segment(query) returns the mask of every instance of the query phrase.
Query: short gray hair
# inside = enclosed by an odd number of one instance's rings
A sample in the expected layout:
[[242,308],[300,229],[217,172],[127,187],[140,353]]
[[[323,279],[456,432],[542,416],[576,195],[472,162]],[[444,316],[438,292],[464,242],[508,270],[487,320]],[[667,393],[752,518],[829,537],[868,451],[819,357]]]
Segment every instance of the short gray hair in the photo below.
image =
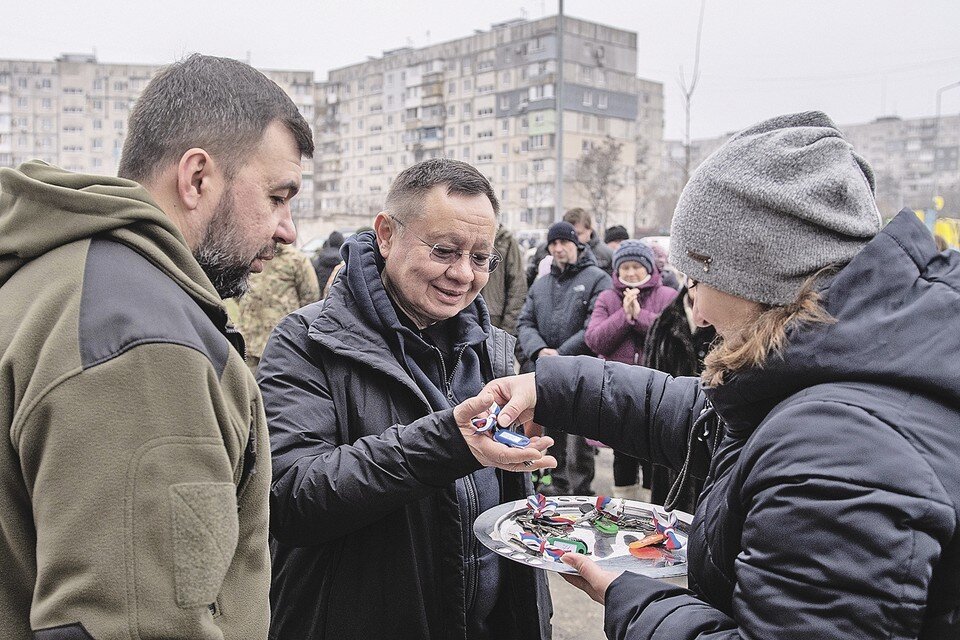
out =
[[310,127],[293,102],[279,86],[253,67],[233,59],[195,54],[164,68],[151,80],[137,101],[129,119],[128,131],[118,170],[118,176],[143,183],[153,178],[159,169],[177,160],[190,148],[201,147],[219,160],[228,178],[232,178],[262,138],[265,130],[272,122],[279,121],[292,133],[302,157],[313,157],[314,145]]
[[398,214],[416,215],[425,195],[437,185],[445,185],[447,194],[474,195],[483,195],[487,197],[493,208],[495,216],[499,216],[500,204],[489,181],[473,166],[464,162],[442,158],[424,160],[405,169],[394,179],[387,196],[385,205],[388,211]]

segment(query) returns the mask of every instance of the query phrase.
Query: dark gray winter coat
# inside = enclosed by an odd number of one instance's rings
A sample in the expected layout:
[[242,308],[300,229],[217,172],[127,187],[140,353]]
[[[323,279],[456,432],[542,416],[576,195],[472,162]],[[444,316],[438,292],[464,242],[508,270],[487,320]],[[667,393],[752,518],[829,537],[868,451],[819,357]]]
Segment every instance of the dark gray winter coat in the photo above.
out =
[[562,270],[552,265],[550,273],[536,280],[528,292],[518,323],[520,348],[528,359],[535,360],[539,351],[544,348],[558,349],[560,355],[578,355],[591,353],[584,340],[584,334],[598,296],[611,286],[611,278],[596,265],[593,255],[590,251],[582,250],[576,263]]
[[[910,211],[902,212],[822,290],[824,307],[838,322],[792,332],[782,358],[772,358],[763,369],[743,372],[705,395],[695,378],[672,378],[659,372],[586,358],[548,358],[537,364],[537,422],[607,442],[616,448],[679,469],[689,440],[694,444],[693,467],[708,476],[689,539],[689,591],[636,575],[623,575],[606,592],[605,628],[609,638],[806,640],[843,638],[948,640],[960,637],[960,333],[960,253],[937,253],[929,232]],[[722,420],[722,436],[713,451],[717,425],[690,432],[708,397]]]
[[[451,410],[433,412],[428,398],[396,356],[397,341],[370,328],[370,313],[384,317],[394,312],[384,293],[378,305],[361,281],[380,277],[372,261],[363,267],[373,273],[357,274],[355,242],[347,242],[347,266],[325,302],[310,305],[287,317],[273,333],[257,371],[270,429],[273,460],[271,523],[273,562],[271,639],[369,639],[373,638],[464,639],[470,594],[479,592],[477,584],[466,584],[467,566],[480,552],[456,494],[455,482],[480,468],[455,424]],[[502,560],[501,589],[490,618],[493,638],[549,638],[551,607],[544,573]],[[491,326],[483,307],[482,324],[490,328],[489,336],[462,354],[458,369],[480,366],[484,381],[513,373],[514,339]],[[521,499],[533,491],[528,475],[496,471],[500,492],[492,503]]]

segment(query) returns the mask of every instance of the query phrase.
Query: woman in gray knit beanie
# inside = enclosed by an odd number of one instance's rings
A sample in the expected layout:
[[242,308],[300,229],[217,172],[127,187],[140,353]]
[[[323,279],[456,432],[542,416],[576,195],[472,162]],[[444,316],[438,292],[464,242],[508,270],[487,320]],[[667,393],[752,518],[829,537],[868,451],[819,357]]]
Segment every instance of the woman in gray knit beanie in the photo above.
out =
[[690,477],[705,479],[686,547],[678,554],[688,562],[688,590],[632,572],[616,575],[584,555],[568,553],[561,560],[578,574],[567,579],[605,605],[605,632],[610,638],[925,639],[960,638],[960,428],[960,253],[938,251],[929,231],[910,210],[903,210],[883,229],[873,196],[874,174],[824,113],[810,112],[772,118],[737,134],[699,166],[680,198],[673,223],[670,260],[698,284],[693,316],[700,325],[713,324],[723,341],[709,354],[704,379],[674,377],[649,369],[582,357],[544,358],[533,374],[501,379],[488,385],[503,408],[498,419],[505,426],[519,419],[602,441],[618,450],[672,468],[680,475],[667,504]]

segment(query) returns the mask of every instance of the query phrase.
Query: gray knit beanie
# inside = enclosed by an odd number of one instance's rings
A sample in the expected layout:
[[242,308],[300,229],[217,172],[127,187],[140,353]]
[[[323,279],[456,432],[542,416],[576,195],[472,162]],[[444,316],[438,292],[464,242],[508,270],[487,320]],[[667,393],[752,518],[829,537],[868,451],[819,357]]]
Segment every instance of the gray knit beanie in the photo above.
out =
[[784,305],[794,301],[804,281],[830,264],[846,265],[880,230],[881,220],[874,198],[875,183],[873,172],[865,160],[856,153],[827,115],[815,111],[775,117],[739,132],[704,161],[689,180],[679,199],[672,223],[670,257],[672,264],[691,278],[738,297],[770,305]]
[[615,272],[618,271],[621,264],[628,261],[634,261],[644,266],[648,273],[653,274],[654,272],[655,257],[650,247],[639,240],[632,240],[628,239],[623,241],[613,255],[613,267]]

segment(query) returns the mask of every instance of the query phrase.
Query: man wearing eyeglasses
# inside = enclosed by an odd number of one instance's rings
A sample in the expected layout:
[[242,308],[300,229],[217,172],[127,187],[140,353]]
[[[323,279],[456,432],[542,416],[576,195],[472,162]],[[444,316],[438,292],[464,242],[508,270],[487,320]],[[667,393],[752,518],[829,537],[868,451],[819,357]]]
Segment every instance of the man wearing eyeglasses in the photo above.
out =
[[556,460],[542,453],[553,441],[536,438],[528,448],[509,448],[476,431],[469,419],[486,411],[492,398],[468,402],[490,379],[513,374],[514,338],[490,325],[489,314],[479,292],[501,260],[493,248],[499,203],[488,181],[473,166],[440,158],[416,164],[397,175],[372,231],[354,235],[343,246],[345,264],[326,300],[289,315],[274,332],[264,351],[258,373],[270,429],[273,460],[271,531],[274,538],[271,638],[455,638],[472,639],[550,638],[550,603],[544,574],[502,559],[479,544],[471,529],[479,513],[500,503],[525,497],[533,490],[526,471],[554,466]]

